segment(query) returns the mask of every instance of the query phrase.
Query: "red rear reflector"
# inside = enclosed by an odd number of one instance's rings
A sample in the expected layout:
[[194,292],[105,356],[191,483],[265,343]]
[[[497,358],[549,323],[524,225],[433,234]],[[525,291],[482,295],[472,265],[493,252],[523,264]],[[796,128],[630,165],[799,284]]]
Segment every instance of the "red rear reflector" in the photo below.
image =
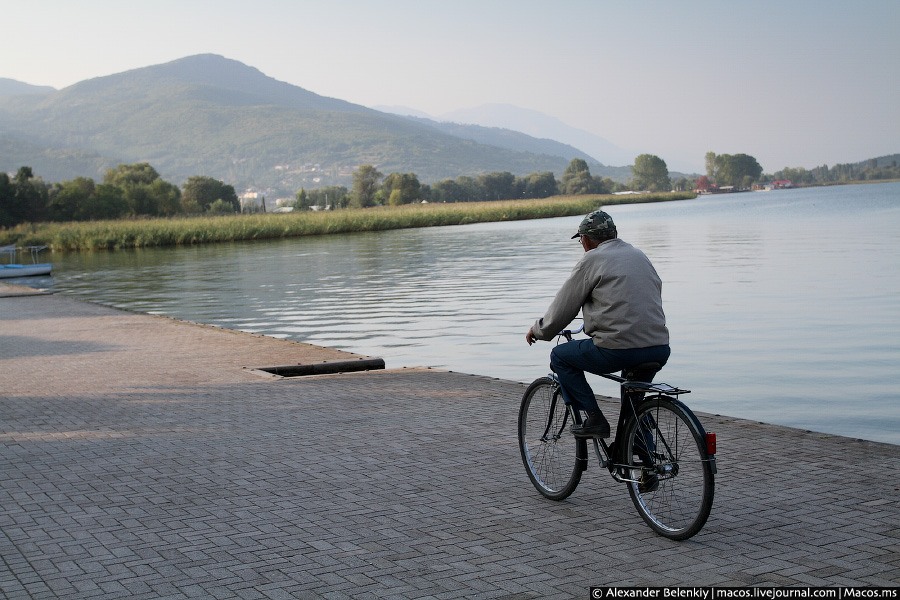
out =
[[716,454],[717,441],[716,440],[716,433],[706,433],[706,444],[707,454],[712,455]]

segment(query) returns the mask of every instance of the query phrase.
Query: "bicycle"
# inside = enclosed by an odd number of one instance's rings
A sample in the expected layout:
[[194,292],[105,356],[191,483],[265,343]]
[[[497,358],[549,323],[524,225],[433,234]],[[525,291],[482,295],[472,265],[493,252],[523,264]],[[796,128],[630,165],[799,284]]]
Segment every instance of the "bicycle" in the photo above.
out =
[[[573,493],[588,465],[587,441],[591,440],[600,466],[608,469],[613,479],[626,484],[633,503],[641,517],[657,533],[672,540],[685,540],[699,532],[708,519],[713,503],[716,468],[716,433],[706,433],[698,418],[677,397],[691,391],[650,381],[662,367],[656,363],[643,363],[624,370],[621,376],[606,373],[601,376],[620,383],[621,409],[613,443],[608,445],[605,439],[576,437],[570,430],[570,424],[580,424],[583,418],[580,411],[564,403],[555,372],[537,379],[525,390],[519,412],[518,433],[521,456],[530,480],[542,495],[552,500],[563,500]],[[583,327],[574,331],[566,330],[557,335],[571,341],[572,334],[582,331]]]

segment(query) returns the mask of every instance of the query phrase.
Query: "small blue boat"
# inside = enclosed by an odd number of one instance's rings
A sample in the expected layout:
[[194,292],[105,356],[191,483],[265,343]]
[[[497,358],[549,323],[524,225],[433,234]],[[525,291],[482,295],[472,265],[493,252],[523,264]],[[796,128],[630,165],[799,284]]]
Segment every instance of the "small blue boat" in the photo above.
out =
[[51,274],[52,268],[52,263],[37,263],[37,255],[47,246],[29,246],[25,248],[31,252],[32,260],[31,264],[14,263],[18,248],[14,245],[0,247],[0,256],[5,255],[8,262],[0,265],[0,279],[11,278],[47,275]]

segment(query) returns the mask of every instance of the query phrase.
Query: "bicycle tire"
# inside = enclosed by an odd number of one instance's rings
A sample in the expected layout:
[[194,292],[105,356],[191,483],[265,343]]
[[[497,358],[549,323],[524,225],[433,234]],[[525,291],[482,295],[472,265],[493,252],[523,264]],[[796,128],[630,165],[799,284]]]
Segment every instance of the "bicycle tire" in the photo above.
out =
[[575,438],[569,430],[571,420],[564,402],[558,390],[558,384],[549,377],[542,377],[530,384],[523,396],[518,418],[518,438],[522,460],[531,482],[542,495],[553,500],[563,500],[576,489],[587,462],[587,446],[585,440]]
[[[626,466],[626,475],[633,480],[627,483],[630,496],[641,517],[657,533],[672,540],[686,540],[702,530],[710,514],[714,497],[714,472],[707,453],[705,432],[699,421],[684,404],[669,396],[656,396],[644,400],[628,421],[621,460]],[[653,487],[653,475],[657,485]]]

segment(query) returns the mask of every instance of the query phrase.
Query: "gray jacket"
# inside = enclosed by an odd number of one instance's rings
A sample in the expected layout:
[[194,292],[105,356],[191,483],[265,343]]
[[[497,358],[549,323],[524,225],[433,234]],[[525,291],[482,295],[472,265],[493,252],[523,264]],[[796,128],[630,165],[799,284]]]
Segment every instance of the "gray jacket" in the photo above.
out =
[[661,297],[662,282],[650,261],[642,251],[619,239],[613,239],[602,243],[596,248],[585,253],[557,294],[544,317],[537,320],[532,330],[537,339],[550,340],[569,324],[582,310],[586,333],[592,337],[596,346],[609,349],[624,349],[641,348],[669,344],[669,339]]

